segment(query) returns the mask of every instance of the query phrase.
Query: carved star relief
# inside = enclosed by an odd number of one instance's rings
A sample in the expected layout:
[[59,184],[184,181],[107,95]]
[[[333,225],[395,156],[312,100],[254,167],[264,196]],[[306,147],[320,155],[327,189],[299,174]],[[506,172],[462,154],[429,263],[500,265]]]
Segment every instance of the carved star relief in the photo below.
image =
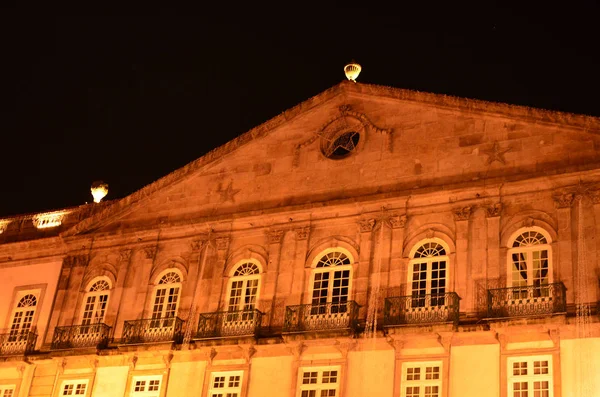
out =
[[506,159],[505,161],[504,155],[513,149],[510,147],[503,149],[502,150],[496,140],[491,148],[486,150],[482,150],[483,153],[488,155],[488,158],[486,162],[489,165],[496,161],[500,162],[502,164],[506,164]]
[[233,189],[232,186],[232,181],[230,181],[226,189],[223,189],[221,184],[219,184],[219,188],[215,191],[220,194],[220,198],[221,202],[229,202],[227,201],[235,202],[235,195],[241,190],[237,189]]

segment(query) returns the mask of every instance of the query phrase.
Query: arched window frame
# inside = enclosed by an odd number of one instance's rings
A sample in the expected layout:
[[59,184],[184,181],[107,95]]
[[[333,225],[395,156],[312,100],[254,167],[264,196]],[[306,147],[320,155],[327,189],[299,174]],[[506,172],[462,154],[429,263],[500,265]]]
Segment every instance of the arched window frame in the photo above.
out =
[[[535,252],[539,252],[546,251],[548,267],[547,276],[547,281],[541,285],[551,284],[553,282],[552,243],[552,238],[549,232],[541,227],[533,226],[534,227],[521,228],[513,233],[508,240],[507,255],[507,278],[506,276],[507,287],[534,286],[535,279],[534,274],[533,257]],[[525,253],[526,257],[525,261],[526,265],[527,278],[524,283],[515,283],[513,271],[514,262],[513,259],[513,254],[518,254]],[[547,242],[544,244],[538,244],[519,247],[513,247],[516,240],[522,235],[529,232],[536,232],[542,235]]]
[[[415,295],[413,290],[414,272],[414,265],[424,263],[426,264],[426,277],[425,294],[416,294],[420,296],[432,294],[432,275],[435,270],[433,267],[433,262],[445,262],[445,278],[444,293],[449,292],[450,281],[450,268],[451,266],[449,252],[450,254],[450,247],[443,239],[433,237],[421,240],[414,245],[409,254],[409,258],[407,276],[407,295]],[[441,255],[429,257],[422,257],[416,258],[417,251],[426,244],[430,244],[431,243],[435,243],[440,245],[444,250],[444,255]]]
[[[249,258],[238,261],[233,267],[230,274],[227,286],[227,294],[225,311],[229,312],[236,311],[249,311],[255,309],[259,300],[261,289],[263,268],[261,263],[257,259]],[[254,295],[254,300],[250,308],[245,302],[248,293],[248,286],[253,280],[257,280],[256,291]],[[236,272],[246,264],[250,264],[255,265],[258,271],[255,273],[250,275],[236,276]],[[241,283],[242,283],[241,293],[239,301],[235,308],[231,301],[234,283]]]
[[[9,341],[14,342],[27,337],[27,334],[35,329],[36,314],[40,301],[40,294],[30,291],[24,291],[18,295],[13,309],[9,326]],[[31,301],[32,296],[35,304],[27,304],[28,301]]]
[[[308,289],[307,299],[309,304],[315,305],[324,304],[324,303],[316,304],[314,300],[315,283],[323,273],[329,273],[329,276],[327,289],[326,304],[331,304],[333,299],[334,279],[334,275],[336,271],[343,271],[347,270],[349,272],[348,279],[348,292],[346,297],[346,301],[351,301],[353,296],[353,278],[355,259],[351,252],[343,247],[337,246],[320,251],[318,255],[315,256],[311,265],[312,269]],[[344,254],[349,260],[349,264],[343,265],[321,267],[317,267],[323,257],[333,252],[339,252]],[[345,301],[335,302],[336,303],[342,303]]]
[[[111,280],[105,276],[93,278],[86,288],[80,315],[80,325],[90,325],[104,322],[108,308],[112,286]],[[91,291],[97,285],[105,282],[109,289]]]
[[[150,317],[154,319],[161,318],[177,317],[178,313],[179,305],[181,301],[183,276],[180,270],[174,268],[170,268],[163,271],[155,278],[153,291],[149,309]],[[178,282],[161,283],[161,280],[171,273],[176,274],[179,280]],[[160,311],[156,311],[160,293],[164,298],[162,301]],[[169,302],[170,297],[177,296],[173,308],[172,306],[173,302]]]

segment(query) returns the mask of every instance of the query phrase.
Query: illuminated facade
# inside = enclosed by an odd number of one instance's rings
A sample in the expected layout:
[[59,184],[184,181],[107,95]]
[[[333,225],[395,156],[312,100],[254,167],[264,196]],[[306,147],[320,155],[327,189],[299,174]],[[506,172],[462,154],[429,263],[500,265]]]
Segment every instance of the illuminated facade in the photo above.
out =
[[1,318],[5,329],[0,338],[0,396],[174,396],[286,397],[343,396],[461,397],[592,396],[600,389],[600,146],[600,119],[348,82],[344,82],[291,109],[126,198],[52,212],[0,220]]

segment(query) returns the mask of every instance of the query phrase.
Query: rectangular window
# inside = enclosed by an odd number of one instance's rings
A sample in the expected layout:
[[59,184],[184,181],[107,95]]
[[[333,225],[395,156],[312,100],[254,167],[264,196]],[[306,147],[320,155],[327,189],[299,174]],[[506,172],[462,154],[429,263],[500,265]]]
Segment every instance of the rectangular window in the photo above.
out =
[[440,397],[442,394],[442,362],[408,362],[403,364],[402,375],[402,397]]
[[60,396],[86,396],[86,393],[88,384],[88,380],[86,379],[84,380],[69,380],[63,382],[60,390]]
[[314,367],[309,368],[301,368],[299,374],[299,397],[335,397],[339,396],[340,374],[340,367]]
[[553,397],[552,378],[552,357],[548,355],[543,356],[512,357],[507,360],[508,364],[507,372],[508,386],[508,394],[512,397]]
[[132,378],[131,394],[129,394],[133,397],[158,397],[160,392],[162,377],[162,375],[151,375],[149,376],[136,376]]
[[209,391],[209,397],[240,397],[242,385],[243,371],[230,371],[226,372],[212,372]]
[[0,397],[13,397],[15,392],[15,386],[13,385],[7,386],[9,385],[0,385]]

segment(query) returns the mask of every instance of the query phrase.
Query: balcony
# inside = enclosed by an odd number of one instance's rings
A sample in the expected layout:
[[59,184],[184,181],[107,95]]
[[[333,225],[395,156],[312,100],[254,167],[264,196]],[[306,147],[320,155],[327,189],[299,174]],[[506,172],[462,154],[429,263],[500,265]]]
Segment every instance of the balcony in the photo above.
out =
[[56,327],[54,333],[51,348],[52,350],[86,348],[101,348],[107,346],[111,327],[102,323],[96,323],[96,324]]
[[254,310],[206,313],[200,314],[198,325],[198,329],[195,338],[200,339],[227,338],[232,337],[255,336],[261,324],[262,317],[262,313],[255,309]]
[[544,315],[566,312],[566,289],[563,283],[557,283],[532,286],[523,286],[488,290],[488,317],[493,318],[518,317]]
[[416,295],[386,298],[384,304],[384,326],[388,327],[392,326],[413,325],[440,324],[449,323],[457,324],[459,319],[459,307],[460,297],[454,292],[445,292],[447,293]]
[[28,331],[24,332],[13,332],[5,334],[0,334],[0,356],[4,356],[25,355],[30,353],[34,350],[37,339],[37,335],[32,331]]
[[122,344],[134,344],[153,343],[170,342],[181,343],[183,336],[183,325],[184,321],[177,317],[165,317],[167,318],[144,319],[139,320],[125,321],[121,341]]
[[346,330],[356,330],[359,306],[355,301],[348,301],[343,303],[331,303],[316,305],[307,304],[303,305],[287,306],[285,316],[283,330],[284,333],[293,333],[319,331]]

